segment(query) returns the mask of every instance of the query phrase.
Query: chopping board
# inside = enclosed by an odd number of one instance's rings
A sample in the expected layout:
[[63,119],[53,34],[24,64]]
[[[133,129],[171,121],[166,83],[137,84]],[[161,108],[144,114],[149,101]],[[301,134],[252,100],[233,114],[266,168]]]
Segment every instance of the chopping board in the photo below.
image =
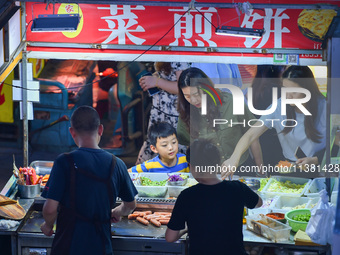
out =
[[[19,220],[23,219],[26,213],[22,206],[19,205],[19,203],[14,203],[10,204],[0,205],[0,218],[2,218],[14,220]],[[12,201],[11,199],[2,195],[0,195],[0,203],[3,202],[8,201]]]

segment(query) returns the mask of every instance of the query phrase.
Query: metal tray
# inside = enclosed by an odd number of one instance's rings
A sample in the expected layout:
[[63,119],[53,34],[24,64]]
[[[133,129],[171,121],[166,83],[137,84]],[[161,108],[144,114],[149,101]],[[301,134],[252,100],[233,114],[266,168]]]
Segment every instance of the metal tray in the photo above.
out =
[[33,161],[30,165],[31,168],[32,166],[35,170],[37,174],[41,175],[50,174],[54,162],[52,161]]

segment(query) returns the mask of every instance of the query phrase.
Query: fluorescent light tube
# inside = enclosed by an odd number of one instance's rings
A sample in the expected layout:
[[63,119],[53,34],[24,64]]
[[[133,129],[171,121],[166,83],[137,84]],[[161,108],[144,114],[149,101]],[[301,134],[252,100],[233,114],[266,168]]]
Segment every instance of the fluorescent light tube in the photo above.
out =
[[259,38],[263,36],[264,30],[262,29],[245,28],[237,27],[226,26],[222,26],[221,28],[218,27],[215,32],[218,35],[234,36],[241,37],[246,37]]

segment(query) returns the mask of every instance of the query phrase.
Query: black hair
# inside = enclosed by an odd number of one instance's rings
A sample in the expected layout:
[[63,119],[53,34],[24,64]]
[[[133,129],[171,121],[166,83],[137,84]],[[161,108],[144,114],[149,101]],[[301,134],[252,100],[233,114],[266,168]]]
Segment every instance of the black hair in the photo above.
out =
[[215,166],[220,164],[221,158],[220,153],[218,149],[210,140],[204,139],[196,139],[189,147],[187,150],[186,154],[186,158],[188,163],[193,166]]
[[175,128],[170,124],[166,122],[157,122],[150,126],[149,130],[148,131],[148,138],[151,144],[151,145],[156,146],[157,140],[159,138],[165,138],[175,134],[175,135],[177,139],[177,133]]
[[[285,69],[285,66],[277,65],[257,65],[257,71],[251,86],[253,89],[253,105],[255,109],[262,110],[266,109],[272,102],[272,88],[282,88],[282,82],[281,78],[282,74]],[[278,90],[278,99],[281,95],[281,90]]]
[[[182,89],[188,87],[198,87],[196,88],[204,87],[204,84],[208,84],[209,86],[214,87],[212,80],[199,68],[192,67],[185,70],[181,73],[178,82],[178,107],[179,117],[182,119],[191,135],[194,138],[198,138],[199,134],[199,123],[202,119],[202,116],[200,113],[200,109],[191,106],[191,105],[185,98]],[[209,114],[203,117],[204,118],[208,119],[209,122],[212,123],[214,119],[220,118],[219,108],[215,105],[210,97],[207,97],[207,104],[209,107]],[[197,92],[201,94],[201,90],[199,88]],[[189,123],[192,121],[198,121],[195,123]]]
[[[311,98],[308,102],[304,104],[306,108],[312,115],[306,116],[304,122],[306,135],[308,139],[312,140],[314,142],[319,143],[322,135],[316,128],[316,121],[318,114],[318,98],[325,98],[319,90],[317,83],[311,70],[308,66],[291,66],[283,73],[282,78],[283,80],[287,79],[288,80],[298,84],[301,87],[309,90],[311,94]],[[296,119],[296,115],[295,110],[291,105],[287,105],[287,119]],[[293,130],[293,127],[285,127],[282,131],[283,134],[287,134]],[[293,123],[286,122],[290,125]]]
[[92,133],[98,130],[98,128],[100,125],[100,118],[98,113],[93,107],[87,106],[84,105],[77,108],[73,113],[71,117],[71,125],[75,130],[76,132],[83,133]]

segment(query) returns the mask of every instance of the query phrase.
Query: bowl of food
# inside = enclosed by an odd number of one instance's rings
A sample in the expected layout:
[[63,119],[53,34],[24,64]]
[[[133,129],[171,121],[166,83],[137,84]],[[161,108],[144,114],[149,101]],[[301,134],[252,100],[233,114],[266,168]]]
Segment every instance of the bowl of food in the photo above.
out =
[[168,185],[171,186],[184,186],[188,183],[187,182],[189,175],[183,174],[170,174],[172,175],[167,175],[169,176],[167,182]]
[[298,209],[289,211],[285,214],[285,218],[288,222],[289,226],[291,226],[292,230],[292,231],[296,232],[299,230],[305,231],[310,218],[311,217],[311,213],[310,209]]
[[279,221],[283,223],[286,223],[285,214],[283,213],[278,213],[272,212],[274,213],[270,213],[266,214],[266,216]]

